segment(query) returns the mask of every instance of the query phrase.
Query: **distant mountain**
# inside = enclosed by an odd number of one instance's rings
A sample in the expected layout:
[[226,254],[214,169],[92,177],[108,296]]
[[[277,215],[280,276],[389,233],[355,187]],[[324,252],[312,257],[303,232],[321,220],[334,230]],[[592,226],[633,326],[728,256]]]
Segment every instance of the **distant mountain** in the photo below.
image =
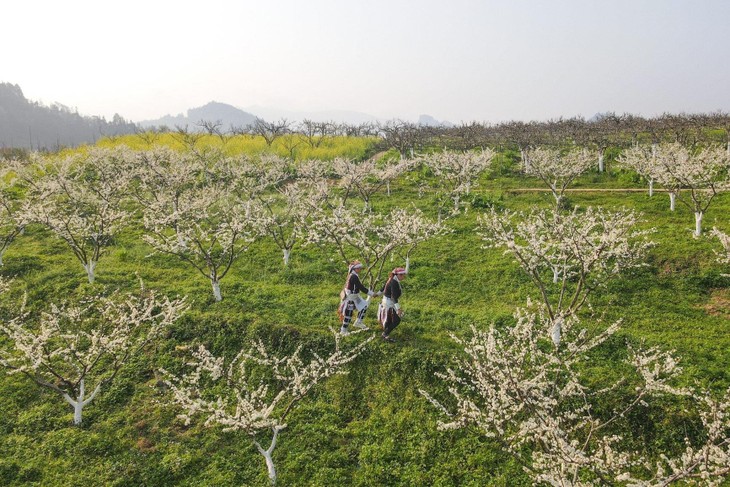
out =
[[254,122],[256,116],[233,106],[228,104],[212,101],[203,106],[187,110],[187,115],[180,114],[175,116],[169,115],[153,120],[145,120],[138,123],[144,128],[165,126],[173,130],[176,126],[183,127],[187,126],[190,131],[203,130],[200,122],[221,123],[221,130],[228,131],[232,127],[244,127]]
[[331,121],[355,125],[365,123],[376,123],[382,120],[372,115],[361,112],[345,110],[305,111],[284,110],[275,108],[259,106],[258,105],[246,107],[247,110],[268,121],[276,121],[282,118],[294,123],[302,121],[306,119],[316,122],[327,122]]
[[427,114],[423,114],[419,116],[418,125],[438,127],[453,127],[454,125],[453,123],[446,121],[439,121]]
[[41,149],[56,150],[62,147],[73,147],[87,143],[93,143],[103,136],[110,136],[134,133],[137,127],[131,122],[127,121],[116,113],[110,122],[100,116],[83,116],[63,105],[58,103],[47,106],[26,99],[18,84],[0,83],[0,147],[7,148]]

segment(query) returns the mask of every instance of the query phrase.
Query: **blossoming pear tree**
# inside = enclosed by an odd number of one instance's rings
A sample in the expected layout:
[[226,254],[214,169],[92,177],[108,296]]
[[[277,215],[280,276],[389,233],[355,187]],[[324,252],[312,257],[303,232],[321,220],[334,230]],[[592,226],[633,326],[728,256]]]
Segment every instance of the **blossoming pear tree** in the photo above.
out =
[[549,187],[555,200],[556,206],[559,206],[567,187],[577,178],[593,166],[594,160],[588,151],[573,150],[563,154],[559,149],[544,147],[540,147],[525,151],[522,163],[522,168],[525,174],[537,177]]
[[[238,431],[250,437],[257,450],[264,458],[271,483],[276,483],[277,473],[273,455],[280,432],[286,428],[289,415],[310,392],[315,386],[333,375],[346,373],[345,366],[361,354],[372,337],[351,348],[342,349],[339,334],[334,333],[335,341],[334,351],[324,356],[311,351],[306,359],[301,345],[290,355],[275,356],[260,340],[242,350],[232,359],[226,363],[225,358],[215,356],[202,345],[192,352],[192,359],[187,361],[188,371],[180,375],[162,369],[161,373],[172,392],[171,401],[184,411],[180,416],[188,425],[195,416],[204,416],[206,426],[221,425],[225,431]],[[270,435],[268,447],[262,444],[267,431]]]
[[625,209],[613,212],[599,208],[589,207],[582,211],[577,207],[573,212],[565,214],[555,208],[548,210],[535,210],[526,215],[522,212],[494,211],[478,216],[479,232],[487,248],[503,248],[505,253],[513,256],[538,289],[547,313],[554,325],[553,337],[556,347],[560,342],[561,328],[568,316],[574,316],[587,301],[589,296],[610,279],[632,268],[642,266],[647,251],[653,244],[647,237],[651,230],[638,229],[639,215],[632,210]]
[[[618,322],[596,335],[578,328],[573,318],[565,319],[564,347],[543,346],[552,325],[548,316],[529,309],[517,309],[514,325],[502,328],[492,325],[487,331],[472,327],[469,337],[451,336],[463,352],[452,367],[435,374],[449,390],[449,401],[437,398],[424,389],[420,391],[440,412],[439,430],[448,430],[473,427],[481,434],[493,439],[515,458],[537,485],[568,486],[625,485],[639,487],[659,487],[682,481],[689,485],[720,485],[730,473],[730,389],[719,399],[706,391],[675,385],[681,368],[672,354],[655,348],[627,347],[623,374],[614,379],[610,374],[589,375],[591,353],[600,349],[618,330]],[[630,441],[636,433],[628,417],[644,414],[656,415],[656,406],[667,398],[681,401],[702,432],[698,434],[676,431],[681,439],[674,450],[648,459],[646,452],[633,449]]]
[[108,297],[94,296],[78,303],[50,304],[45,312],[38,314],[24,311],[9,321],[0,323],[0,330],[7,338],[0,350],[0,363],[11,374],[23,374],[40,386],[57,393],[74,409],[74,425],[81,425],[83,409],[93,400],[103,387],[107,386],[129,359],[139,353],[150,341],[154,340],[171,324],[176,321],[186,308],[185,299],[158,298],[153,291],[145,290],[139,295],[116,293]]
[[485,148],[478,151],[461,152],[447,151],[433,153],[420,157],[419,161],[426,165],[438,179],[438,183],[443,186],[454,203],[454,213],[458,212],[462,195],[469,195],[472,188],[476,187],[478,177],[490,168],[496,153],[491,149]]
[[101,257],[112,244],[115,236],[127,226],[132,214],[125,204],[131,176],[130,161],[133,153],[127,148],[111,149],[92,148],[87,154],[81,153],[64,158],[53,158],[41,161],[43,165],[36,168],[42,173],[38,179],[27,179],[30,183],[26,218],[45,224],[58,237],[66,242],[86,271],[89,283],[93,283],[95,279],[95,269]]

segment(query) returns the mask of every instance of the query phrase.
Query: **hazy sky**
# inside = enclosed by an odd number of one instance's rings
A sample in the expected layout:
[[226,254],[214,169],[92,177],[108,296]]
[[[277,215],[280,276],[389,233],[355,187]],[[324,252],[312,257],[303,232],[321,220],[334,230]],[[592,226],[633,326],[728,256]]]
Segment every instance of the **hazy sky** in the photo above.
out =
[[379,117],[415,120],[421,113],[452,122],[467,121],[542,120],[558,116],[591,115],[604,111],[627,112],[649,116],[666,112],[730,111],[730,0],[339,0],[204,0],[129,0],[111,3],[97,0],[15,0],[2,3],[0,81],[19,84],[27,98],[48,104],[58,101],[86,115],[121,116],[135,121],[180,113],[214,100],[243,108],[258,105],[295,110],[359,110]]

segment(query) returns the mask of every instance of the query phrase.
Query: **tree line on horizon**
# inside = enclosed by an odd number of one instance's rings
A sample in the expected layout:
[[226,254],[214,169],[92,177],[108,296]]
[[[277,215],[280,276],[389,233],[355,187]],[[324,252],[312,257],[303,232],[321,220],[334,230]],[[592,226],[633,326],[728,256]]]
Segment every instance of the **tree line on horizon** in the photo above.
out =
[[184,135],[198,133],[214,135],[222,138],[240,136],[260,136],[269,147],[279,137],[290,134],[296,135],[312,147],[329,138],[341,136],[377,138],[377,150],[395,149],[405,156],[429,147],[440,147],[453,150],[466,150],[488,147],[503,148],[512,146],[521,152],[539,146],[575,146],[592,147],[598,150],[599,171],[604,171],[603,158],[609,147],[630,147],[642,142],[656,144],[663,142],[676,142],[692,147],[706,143],[722,143],[730,152],[730,114],[721,111],[710,113],[666,113],[653,117],[607,112],[587,120],[582,117],[558,118],[545,121],[465,122],[458,125],[428,125],[397,119],[377,123],[369,122],[355,124],[304,119],[300,123],[282,118],[271,122],[257,116],[251,124],[238,126],[231,124],[226,127],[222,120],[200,120],[191,125],[160,126],[144,128],[115,114],[111,122],[99,116],[89,117],[58,103],[47,106],[27,100],[18,85],[0,82],[0,155],[16,154],[18,150],[57,151],[63,148],[96,143],[99,139],[131,134],[177,133]]

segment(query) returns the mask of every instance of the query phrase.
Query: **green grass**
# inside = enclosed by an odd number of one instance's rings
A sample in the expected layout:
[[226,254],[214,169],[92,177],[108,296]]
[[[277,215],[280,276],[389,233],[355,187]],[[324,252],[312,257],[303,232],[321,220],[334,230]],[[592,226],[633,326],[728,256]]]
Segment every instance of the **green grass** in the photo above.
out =
[[[208,280],[177,258],[156,254],[139,238],[140,228],[128,229],[100,261],[94,286],[88,284],[84,271],[64,243],[34,225],[7,252],[0,275],[15,279],[2,311],[7,318],[26,291],[30,310],[42,310],[47,304],[102,290],[135,290],[140,276],[148,287],[170,296],[187,295],[191,308],[148,353],[137,357],[84,411],[84,426],[72,427],[72,410],[59,397],[41,390],[20,376],[0,374],[0,485],[124,485],[268,485],[263,461],[246,436],[196,424],[184,427],[153,371],[160,367],[178,368],[187,356],[179,347],[202,342],[215,353],[231,357],[254,336],[284,350],[302,342],[315,349],[328,348],[328,327],[338,327],[335,311],[345,272],[320,249],[296,247],[288,270],[283,268],[279,250],[269,241],[258,242],[240,258],[221,284],[223,301],[215,304]],[[274,455],[281,485],[415,485],[526,486],[532,483],[498,444],[471,430],[440,432],[435,428],[439,416],[417,389],[446,393],[433,374],[451,364],[458,350],[448,334],[465,335],[470,325],[509,324],[513,310],[536,292],[530,281],[511,258],[494,249],[483,249],[476,231],[476,216],[492,205],[521,211],[553,203],[549,193],[509,191],[516,188],[541,186],[537,181],[524,179],[506,162],[496,176],[485,175],[472,195],[466,198],[474,206],[449,220],[452,234],[424,243],[414,255],[402,299],[406,314],[395,334],[398,344],[375,342],[349,368],[349,375],[336,377],[316,389],[290,417]],[[656,228],[646,267],[616,279],[592,296],[591,303],[605,321],[624,320],[621,332],[597,358],[595,374],[609,373],[613,363],[622,356],[625,339],[675,350],[685,366],[685,382],[698,382],[719,391],[730,386],[730,314],[712,308],[713,301],[726,294],[730,281],[713,259],[719,243],[709,237],[692,238],[693,215],[680,204],[672,214],[665,194],[572,192],[567,196],[571,205],[633,208],[643,213],[646,227]],[[435,219],[440,201],[432,188],[419,197],[418,185],[425,176],[417,170],[391,185],[392,197],[377,193],[372,202],[375,211],[413,204]],[[666,410],[647,413],[655,428],[640,431],[659,451],[682,423],[679,405],[669,405]],[[643,187],[624,174],[585,175],[574,187],[598,188]],[[707,212],[705,229],[716,225],[730,232],[730,194],[718,197]],[[365,322],[375,329],[375,310],[370,310]],[[586,316],[585,326],[600,326]]]

